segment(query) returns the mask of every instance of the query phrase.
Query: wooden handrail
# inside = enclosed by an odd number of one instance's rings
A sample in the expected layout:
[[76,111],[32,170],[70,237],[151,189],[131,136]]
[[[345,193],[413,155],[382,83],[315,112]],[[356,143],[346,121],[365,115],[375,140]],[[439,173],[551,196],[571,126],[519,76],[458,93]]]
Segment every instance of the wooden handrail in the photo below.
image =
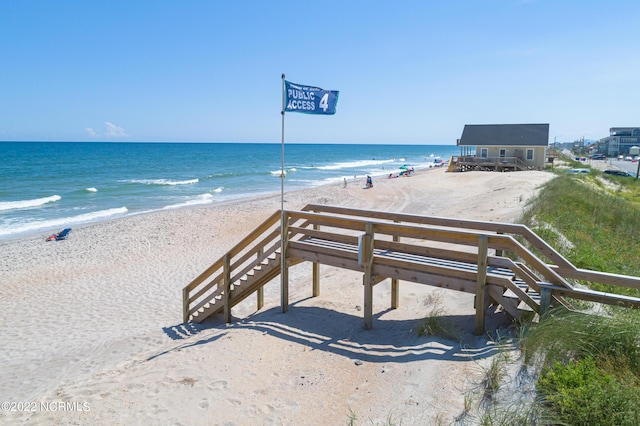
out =
[[[286,212],[293,217],[302,217],[310,222],[324,224],[339,228],[353,230],[362,230],[366,223],[370,223],[374,225],[377,234],[382,234],[449,243],[478,248],[478,239],[483,233],[474,231],[463,231],[455,229],[429,228],[419,226],[357,219],[330,217],[317,213]],[[489,248],[496,248],[509,250],[522,258],[527,262],[535,266],[536,270],[552,283],[567,288],[573,287],[560,275],[523,246],[511,235],[489,235],[488,242]],[[335,234],[325,231],[311,231],[307,232],[321,238],[332,239]],[[385,247],[397,247],[396,250],[400,251],[399,243],[384,242]]]
[[[263,250],[268,244],[274,242],[279,245],[280,232],[278,227],[257,242],[254,241],[279,222],[281,215],[280,211],[276,211],[268,218],[222,256],[183,289],[183,322],[188,322],[191,316],[224,290],[219,288],[222,281],[228,287],[232,276],[238,278],[246,272],[247,268],[243,269],[243,274],[236,276],[234,269],[240,267],[253,256],[263,253],[262,258],[272,253],[275,249]],[[214,275],[217,275],[200,288],[202,284]],[[223,270],[226,258],[228,270]],[[237,255],[242,255],[237,259],[233,260]],[[196,306],[191,306],[194,302]]]
[[372,211],[334,206],[313,204],[309,204],[301,210],[325,213],[330,213],[351,216],[356,216],[388,220],[393,221],[413,223],[451,228],[462,228],[497,233],[518,235],[522,237],[548,259],[560,267],[571,269],[576,269],[570,262],[526,226],[521,224],[515,224],[439,217],[435,216],[424,216],[401,213],[393,213],[377,211]]
[[[240,241],[183,289],[183,314],[185,323],[211,300],[223,298],[225,318],[230,319],[230,307],[239,301],[234,297],[246,295],[238,293],[231,299],[231,287],[266,258],[279,250],[287,262],[310,261],[364,271],[367,278],[364,282],[372,287],[381,279],[374,274],[394,273],[393,268],[404,269],[403,276],[416,281],[408,272],[414,266],[426,283],[436,282],[425,274],[432,273],[448,282],[454,288],[469,288],[462,280],[469,281],[487,266],[508,269],[535,291],[542,291],[545,304],[550,294],[588,300],[601,300],[605,303],[619,303],[640,308],[640,298],[624,297],[575,289],[566,279],[578,279],[636,289],[640,289],[640,278],[579,269],[524,225],[374,211],[313,204],[309,204],[300,211],[277,211]],[[498,273],[486,270],[486,284],[508,287],[530,306],[536,303],[514,283]],[[448,266],[446,262],[440,265],[419,263],[411,260],[412,255],[479,265],[475,272]],[[358,256],[353,249],[361,235],[365,235],[374,251],[364,264],[357,264]],[[548,264],[521,243],[516,237],[520,237],[552,263]],[[385,257],[380,250],[408,254],[407,259]],[[444,249],[436,245],[420,245],[418,240],[451,244],[449,248]],[[524,263],[500,256],[502,250],[508,251],[522,259]],[[286,223],[285,246],[281,247],[281,223]],[[482,248],[496,250],[496,255],[478,256]],[[247,287],[252,292],[263,283],[257,281]],[[273,276],[279,272],[270,268],[262,278]],[[331,242],[325,247],[317,244],[322,239]],[[310,243],[305,243],[305,238],[311,238]],[[531,307],[537,312],[537,305]],[[470,247],[464,249],[455,246]]]

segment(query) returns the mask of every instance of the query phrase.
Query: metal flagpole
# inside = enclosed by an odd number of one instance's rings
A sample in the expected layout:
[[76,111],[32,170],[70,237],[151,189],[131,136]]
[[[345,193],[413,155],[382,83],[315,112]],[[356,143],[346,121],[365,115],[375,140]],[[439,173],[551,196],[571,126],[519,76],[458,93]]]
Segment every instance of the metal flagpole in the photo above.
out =
[[284,127],[285,123],[284,119],[285,115],[285,75],[283,72],[282,77],[282,107],[281,114],[282,118],[281,141],[281,175],[280,173],[281,181],[281,212],[284,212],[284,195],[283,197],[284,191]]
[[288,280],[286,268],[286,246],[285,234],[286,230],[285,223],[284,198],[284,182],[285,178],[284,165],[284,134],[285,112],[285,74],[282,72],[282,108],[281,113],[282,119],[281,142],[281,213],[281,269],[280,273],[281,279],[281,306],[282,312],[288,312]]

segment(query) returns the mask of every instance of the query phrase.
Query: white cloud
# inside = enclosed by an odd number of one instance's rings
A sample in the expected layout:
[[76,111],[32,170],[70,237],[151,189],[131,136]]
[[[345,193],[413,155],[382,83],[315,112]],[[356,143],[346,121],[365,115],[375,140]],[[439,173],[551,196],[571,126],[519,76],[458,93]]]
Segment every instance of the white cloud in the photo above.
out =
[[107,130],[106,135],[112,137],[125,137],[130,136],[126,133],[125,129],[110,122],[105,122],[106,127],[107,125]]
[[104,131],[96,130],[89,127],[84,129],[85,134],[90,137],[97,138],[121,138],[130,136],[123,127],[118,126],[110,122],[105,122],[106,129]]

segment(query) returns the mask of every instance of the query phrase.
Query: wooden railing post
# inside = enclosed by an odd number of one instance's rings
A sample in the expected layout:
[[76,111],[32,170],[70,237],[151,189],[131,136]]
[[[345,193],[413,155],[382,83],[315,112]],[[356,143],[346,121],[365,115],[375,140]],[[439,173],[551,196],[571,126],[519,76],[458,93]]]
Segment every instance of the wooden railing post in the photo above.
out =
[[365,229],[365,234],[362,239],[362,260],[364,268],[363,285],[364,283],[364,323],[365,329],[371,329],[373,325],[373,276],[372,272],[373,268],[374,235],[373,224],[367,221]]
[[[391,278],[391,308],[396,310],[399,306],[399,280],[396,278]],[[400,242],[400,237],[396,235],[393,235],[393,242]],[[394,221],[394,223],[399,223],[399,221]]]
[[186,287],[182,289],[183,297],[183,322],[186,323],[189,321],[189,291],[187,287]]
[[[503,256],[503,252],[502,249],[496,249],[495,253],[496,255],[497,256],[501,256],[499,257]],[[499,235],[503,235],[503,232],[499,231],[496,233]]]
[[[260,286],[257,291],[257,310],[260,310],[264,305],[264,286]],[[263,254],[263,248],[260,248],[257,253],[257,258],[260,259]]]
[[[320,294],[320,262],[312,262],[312,296],[317,298]],[[320,226],[314,223],[313,228],[315,230],[319,230]]]
[[231,323],[231,284],[230,253],[225,253],[223,260],[223,275],[222,279],[224,288],[223,296],[224,300],[223,314],[225,323]]
[[486,235],[480,235],[478,242],[478,255],[477,272],[476,295],[476,323],[475,334],[480,335],[484,334],[485,326],[485,302],[487,294],[486,287],[488,248],[488,239]]
[[281,220],[281,308],[283,313],[288,311],[289,294],[288,269],[286,258],[288,239],[288,217],[285,211],[282,211]]

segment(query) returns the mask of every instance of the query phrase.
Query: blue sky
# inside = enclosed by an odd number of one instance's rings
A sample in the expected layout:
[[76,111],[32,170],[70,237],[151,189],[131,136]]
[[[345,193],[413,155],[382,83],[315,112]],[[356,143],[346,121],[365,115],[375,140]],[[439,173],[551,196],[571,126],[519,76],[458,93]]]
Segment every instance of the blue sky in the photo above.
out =
[[341,91],[336,113],[333,117],[286,113],[285,142],[423,144],[455,144],[465,124],[550,123],[550,141],[572,141],[579,138],[598,139],[607,136],[610,126],[640,126],[638,107],[640,87],[640,1],[515,0],[429,1],[171,1],[0,1],[0,141],[154,141],[281,142],[281,73],[290,81]]

